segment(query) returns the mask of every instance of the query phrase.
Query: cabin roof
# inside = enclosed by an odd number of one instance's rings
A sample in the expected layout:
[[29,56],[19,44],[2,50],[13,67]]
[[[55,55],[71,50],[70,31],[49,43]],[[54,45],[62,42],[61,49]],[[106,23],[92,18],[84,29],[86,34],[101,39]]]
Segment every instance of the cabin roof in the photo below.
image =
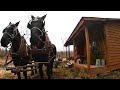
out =
[[79,32],[81,26],[83,26],[86,21],[92,21],[90,22],[95,21],[99,21],[103,22],[112,21],[120,21],[120,18],[107,18],[93,17],[82,17],[79,21],[78,23],[69,37],[65,43],[64,46],[73,45],[73,42],[72,41],[74,37],[76,34],[77,33]]

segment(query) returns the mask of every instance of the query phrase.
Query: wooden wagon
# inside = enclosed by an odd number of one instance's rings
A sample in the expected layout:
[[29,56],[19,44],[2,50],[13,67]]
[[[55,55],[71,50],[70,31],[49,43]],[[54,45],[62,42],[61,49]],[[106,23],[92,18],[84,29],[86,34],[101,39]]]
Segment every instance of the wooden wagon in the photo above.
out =
[[[74,61],[77,54],[84,57],[84,63],[77,63],[75,60],[74,66],[81,68],[83,68],[89,72],[90,73],[101,73],[118,69],[120,69],[120,19],[116,18],[107,18],[89,17],[82,17],[73,31],[65,43],[64,46],[69,47],[67,46],[73,45],[74,57]],[[102,65],[100,62],[99,64],[101,65],[96,65],[98,60],[105,63],[105,65]],[[81,50],[82,48],[82,52]]]

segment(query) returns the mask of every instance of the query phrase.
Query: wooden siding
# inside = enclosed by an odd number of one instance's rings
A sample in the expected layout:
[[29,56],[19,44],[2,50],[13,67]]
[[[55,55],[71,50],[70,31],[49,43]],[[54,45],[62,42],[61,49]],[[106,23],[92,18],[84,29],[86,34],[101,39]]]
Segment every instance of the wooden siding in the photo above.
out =
[[105,24],[106,35],[106,39],[107,43],[106,41],[107,46],[108,60],[108,64],[106,65],[112,65],[119,64],[120,62],[120,23],[109,23]]

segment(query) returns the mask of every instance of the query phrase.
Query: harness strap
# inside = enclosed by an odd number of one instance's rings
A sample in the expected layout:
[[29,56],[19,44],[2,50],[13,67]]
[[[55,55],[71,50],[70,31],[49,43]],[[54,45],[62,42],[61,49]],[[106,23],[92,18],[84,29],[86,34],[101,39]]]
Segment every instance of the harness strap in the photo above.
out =
[[23,55],[28,55],[27,50],[26,42],[23,36],[21,36],[21,41],[20,46],[17,52],[18,54]]
[[46,35],[48,34],[45,34],[46,42],[45,40],[44,45],[42,49],[37,49],[37,52],[36,49],[34,53],[34,49],[33,52],[34,54],[35,52],[38,53],[45,54],[49,54],[50,49],[50,45],[51,43],[48,36]]
[[10,49],[10,53],[13,54],[24,56],[28,56],[27,48],[26,43],[26,42],[23,36],[19,36],[21,37],[20,45],[18,51],[14,53],[12,53],[12,48]]

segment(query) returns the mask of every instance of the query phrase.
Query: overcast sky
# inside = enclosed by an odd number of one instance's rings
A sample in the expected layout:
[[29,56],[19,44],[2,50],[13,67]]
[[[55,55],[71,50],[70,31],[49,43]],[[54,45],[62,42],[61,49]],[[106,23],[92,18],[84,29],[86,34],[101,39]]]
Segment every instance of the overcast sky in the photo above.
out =
[[46,14],[47,14],[46,18],[45,19],[45,30],[48,31],[48,34],[51,41],[53,43],[56,45],[58,51],[63,50],[63,45],[68,37],[69,37],[72,32],[79,21],[82,17],[93,17],[110,18],[120,18],[120,11],[0,11],[0,40],[3,34],[2,33],[2,32],[5,27],[9,24],[9,22],[15,23],[19,21],[20,21],[18,28],[21,34],[24,35],[22,34],[26,34],[28,35],[24,37],[28,40],[27,41],[29,45],[29,36],[28,38],[30,31],[31,30],[27,29],[27,24],[31,18],[31,15],[34,15],[36,18],[36,16],[40,16],[40,17]]

